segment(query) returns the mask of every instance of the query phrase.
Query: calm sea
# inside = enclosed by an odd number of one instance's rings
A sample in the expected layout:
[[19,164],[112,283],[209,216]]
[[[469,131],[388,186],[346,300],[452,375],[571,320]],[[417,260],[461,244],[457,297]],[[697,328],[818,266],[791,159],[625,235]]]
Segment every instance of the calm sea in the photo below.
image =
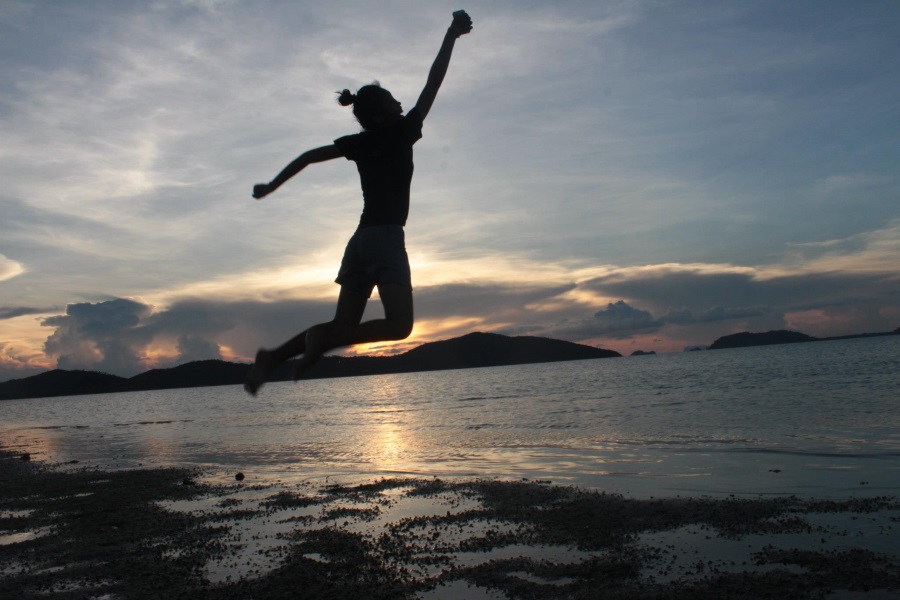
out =
[[900,494],[900,336],[792,345],[492,368],[268,384],[255,400],[235,386],[10,401],[0,402],[0,445],[47,461],[108,468],[167,465],[210,466],[211,477],[228,481],[240,470],[251,483],[327,480],[348,483],[388,476],[529,478],[640,495],[794,494],[820,496]]

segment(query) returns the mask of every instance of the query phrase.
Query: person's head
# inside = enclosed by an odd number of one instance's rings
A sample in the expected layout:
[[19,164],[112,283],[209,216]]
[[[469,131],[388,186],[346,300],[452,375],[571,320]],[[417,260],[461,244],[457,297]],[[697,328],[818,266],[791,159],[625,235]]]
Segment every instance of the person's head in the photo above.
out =
[[339,93],[338,102],[343,106],[353,105],[353,113],[360,124],[365,130],[377,129],[395,122],[402,116],[402,106],[388,91],[380,86],[377,81],[359,89],[355,95],[346,89]]

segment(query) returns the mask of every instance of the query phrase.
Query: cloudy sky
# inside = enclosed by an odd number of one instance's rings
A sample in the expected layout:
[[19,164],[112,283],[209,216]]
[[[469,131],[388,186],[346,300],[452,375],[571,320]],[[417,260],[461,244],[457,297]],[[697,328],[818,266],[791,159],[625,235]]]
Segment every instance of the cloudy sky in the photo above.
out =
[[[349,110],[335,104],[333,91],[379,81],[408,107],[414,104],[454,9],[467,8],[476,30],[459,41],[447,77],[418,144],[407,242],[413,270],[417,325],[407,343],[356,348],[357,352],[396,352],[418,343],[479,331],[555,337],[632,353],[636,349],[672,352],[734,332],[790,328],[820,337],[900,327],[900,46],[900,5],[894,0],[847,1],[701,0],[420,1],[52,0],[0,1],[0,381],[52,368],[88,368],[124,375],[207,357],[248,360],[259,345],[274,345],[312,323],[330,319],[338,288],[333,282],[345,242],[354,230],[362,204],[355,166],[343,159],[312,166],[262,202],[250,199],[252,184],[270,179],[297,154],[359,129]],[[381,305],[374,299],[367,314],[378,317]]]

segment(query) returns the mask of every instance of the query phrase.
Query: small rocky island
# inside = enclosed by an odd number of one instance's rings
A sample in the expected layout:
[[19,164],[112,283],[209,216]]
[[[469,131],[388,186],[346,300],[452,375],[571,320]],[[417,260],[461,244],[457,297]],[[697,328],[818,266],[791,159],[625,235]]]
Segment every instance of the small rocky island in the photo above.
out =
[[813,337],[796,331],[784,330],[776,330],[760,333],[742,332],[721,337],[714,341],[708,348],[709,350],[782,344],[805,343],[835,340],[889,336],[900,334],[900,328],[890,332],[861,334],[822,338]]

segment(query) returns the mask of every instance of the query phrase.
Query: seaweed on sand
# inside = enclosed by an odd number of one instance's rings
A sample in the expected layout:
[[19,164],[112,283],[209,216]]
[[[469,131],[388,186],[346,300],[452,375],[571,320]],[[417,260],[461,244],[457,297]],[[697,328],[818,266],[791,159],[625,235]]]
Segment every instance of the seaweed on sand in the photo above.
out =
[[[794,498],[666,498],[645,500],[546,483],[492,480],[386,479],[355,486],[333,485],[312,493],[282,490],[266,497],[250,486],[216,487],[201,483],[200,473],[178,468],[104,472],[96,470],[62,471],[0,451],[0,536],[22,536],[13,543],[0,543],[0,598],[79,598],[105,596],[118,599],[154,597],[223,600],[233,598],[352,598],[411,599],[438,585],[472,585],[502,593],[509,598],[709,598],[825,597],[833,590],[900,590],[900,557],[868,548],[866,535],[891,536],[900,506],[895,497],[813,501]],[[209,581],[207,569],[211,557],[223,556],[239,547],[256,552],[247,540],[275,522],[281,533],[258,551],[266,568],[219,583]],[[716,554],[717,544],[741,547],[744,557],[736,562]],[[214,510],[177,510],[167,500],[200,501]],[[832,523],[873,523],[877,517],[877,530],[860,528],[857,536]]]

